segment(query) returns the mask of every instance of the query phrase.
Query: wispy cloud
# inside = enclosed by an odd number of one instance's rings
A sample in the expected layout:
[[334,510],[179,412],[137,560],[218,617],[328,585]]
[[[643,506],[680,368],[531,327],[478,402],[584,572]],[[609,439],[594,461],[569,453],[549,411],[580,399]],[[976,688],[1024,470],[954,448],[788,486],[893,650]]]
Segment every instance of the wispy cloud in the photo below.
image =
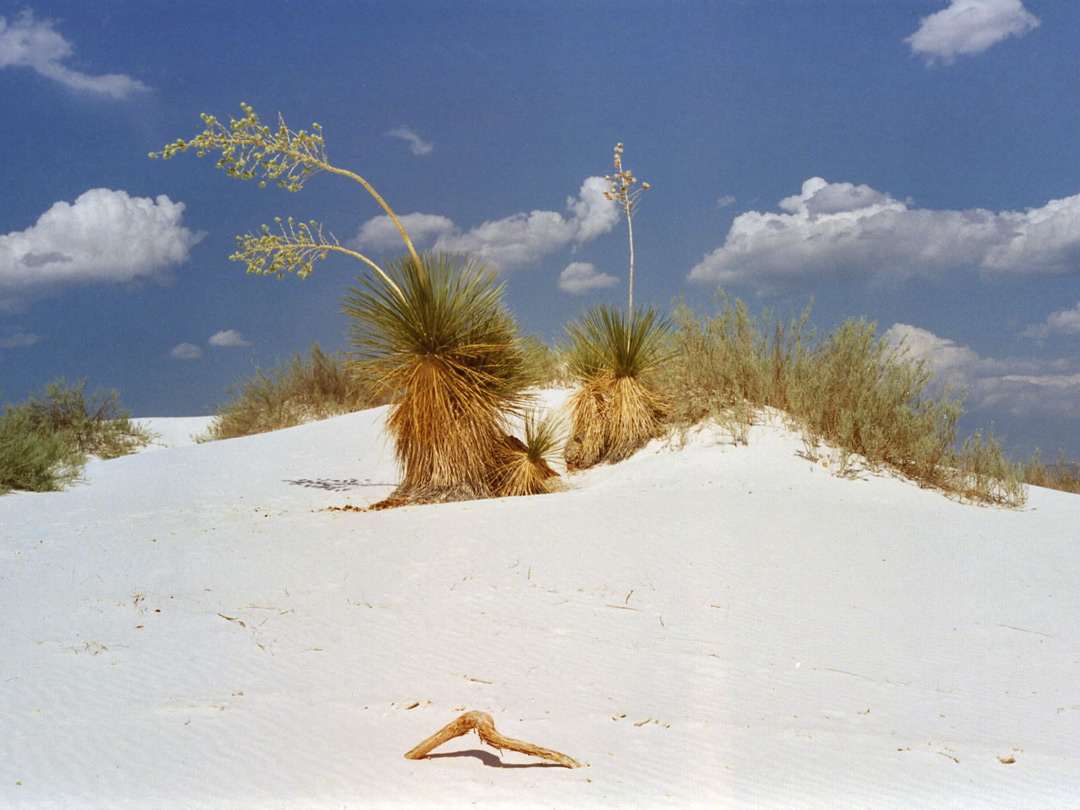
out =
[[964,404],[970,408],[1003,410],[1015,417],[1047,415],[1074,418],[1080,417],[1080,364],[1063,358],[1044,362],[1022,358],[984,358],[969,347],[908,324],[894,324],[883,337],[896,346],[903,342],[912,359],[925,360],[940,382],[968,392]]
[[[568,197],[565,213],[537,210],[486,222],[467,231],[463,231],[446,217],[424,214],[410,214],[400,218],[416,243],[431,240],[433,249],[466,253],[504,270],[535,264],[544,257],[573,243],[580,244],[610,231],[618,220],[618,211],[614,203],[603,195],[609,184],[600,177],[590,177],[584,181],[577,197]],[[359,249],[383,250],[400,243],[400,237],[388,216],[380,216],[364,223],[351,243]]]
[[128,76],[119,74],[90,75],[70,68],[62,63],[74,54],[74,47],[55,28],[52,20],[36,20],[31,10],[24,10],[9,23],[6,17],[0,17],[0,68],[13,67],[29,67],[41,75],[73,89],[121,99],[131,94],[150,90],[145,84]]
[[400,139],[408,143],[413,154],[419,156],[430,154],[434,148],[433,144],[422,139],[419,135],[409,128],[405,126],[400,126],[390,130],[387,134],[388,136]]
[[0,310],[15,311],[35,300],[56,294],[70,286],[88,283],[122,283],[142,279],[165,280],[167,268],[187,261],[190,249],[202,239],[204,234],[194,232],[180,224],[185,204],[173,202],[164,194],[155,199],[132,197],[123,191],[100,188],[87,191],[71,203],[58,201],[27,230],[0,235]]
[[29,347],[41,342],[42,338],[38,335],[21,331],[15,331],[0,336],[0,350],[4,350]]
[[1080,274],[1080,195],[1051,201],[1039,208],[995,213],[981,208],[963,211],[922,209],[865,185],[826,182],[823,178],[811,178],[804,183],[799,194],[780,200],[781,213],[748,211],[735,218],[722,246],[707,254],[689,273],[692,281],[714,284],[746,283],[767,295],[807,290],[824,280],[865,280],[884,277],[900,278],[969,269],[997,275]]
[[728,208],[736,202],[736,198],[731,195],[723,195],[717,199],[715,204],[718,209]]
[[574,262],[568,265],[559,276],[558,283],[559,289],[570,294],[583,294],[595,290],[610,287],[619,281],[617,277],[597,271],[592,263]]
[[194,344],[188,343],[181,343],[176,346],[170,351],[169,356],[174,359],[187,361],[196,360],[202,357],[202,351],[200,347]]
[[1022,36],[1040,25],[1040,20],[1026,10],[1020,0],[952,0],[947,8],[923,18],[919,29],[905,40],[916,54],[924,56],[929,64],[939,60],[949,65],[959,55],[967,55],[979,53],[1010,36]]
[[1080,302],[1071,309],[1054,312],[1041,324],[1030,326],[1020,334],[1025,337],[1041,339],[1055,334],[1072,335],[1080,334]]
[[213,347],[226,348],[246,347],[254,344],[245,338],[237,331],[233,329],[228,329],[216,333],[209,338],[208,345]]

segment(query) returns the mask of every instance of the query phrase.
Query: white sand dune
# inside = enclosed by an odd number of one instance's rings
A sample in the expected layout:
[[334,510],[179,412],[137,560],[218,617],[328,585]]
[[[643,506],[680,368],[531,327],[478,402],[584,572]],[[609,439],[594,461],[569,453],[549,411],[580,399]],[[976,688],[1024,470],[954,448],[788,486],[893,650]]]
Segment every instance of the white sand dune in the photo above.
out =
[[[550,496],[428,506],[369,513],[329,511],[326,507],[372,503],[392,491],[396,474],[377,409],[265,435],[168,449],[89,465],[85,481],[65,492],[0,497],[0,808],[31,808],[712,807],[1075,807],[1080,796],[1080,498],[1035,488],[1019,511],[963,505],[884,473],[845,479],[800,456],[801,440],[779,425],[756,426],[746,447],[707,431],[678,451],[656,443],[626,462],[571,477],[571,490]],[[572,770],[485,748],[473,734],[445,744],[429,760],[407,761],[402,754],[467,708],[489,712],[502,733],[574,756],[589,766]]]

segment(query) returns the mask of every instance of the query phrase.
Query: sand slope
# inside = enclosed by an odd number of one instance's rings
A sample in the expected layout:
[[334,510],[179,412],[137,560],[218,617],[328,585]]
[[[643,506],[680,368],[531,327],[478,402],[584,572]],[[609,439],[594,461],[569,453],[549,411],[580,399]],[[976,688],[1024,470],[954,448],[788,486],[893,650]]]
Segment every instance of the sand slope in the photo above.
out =
[[[90,465],[85,482],[63,493],[0,497],[0,807],[278,808],[459,807],[1070,807],[1080,791],[1080,497],[1036,489],[1021,511],[967,506],[885,474],[843,479],[801,456],[801,440],[778,424],[757,426],[745,448],[707,431],[679,450],[656,443],[627,462],[573,476],[571,490],[551,496],[409,508],[377,513],[333,512],[326,507],[374,502],[389,493],[397,477],[377,409],[261,436],[168,449]],[[427,761],[408,761],[402,754],[465,709],[486,710],[502,733],[565,752],[590,766],[573,771],[484,748],[474,736],[449,742]]]

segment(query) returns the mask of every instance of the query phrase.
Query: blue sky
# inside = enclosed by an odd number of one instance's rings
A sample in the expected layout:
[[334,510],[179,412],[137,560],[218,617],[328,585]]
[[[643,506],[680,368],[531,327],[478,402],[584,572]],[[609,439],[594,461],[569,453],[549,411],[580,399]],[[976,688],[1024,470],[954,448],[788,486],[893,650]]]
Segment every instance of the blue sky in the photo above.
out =
[[158,2],[154,0],[0,2],[0,397],[14,403],[59,375],[116,390],[136,416],[198,415],[225,398],[225,388],[317,341],[330,350],[346,347],[347,324],[339,303],[364,266],[336,255],[305,280],[252,277],[228,258],[239,235],[279,216],[319,220],[342,241],[378,259],[401,252],[363,188],[342,177],[316,176],[297,194],[236,181],[189,153],[164,163],[146,154],[201,130],[202,111],[226,120],[246,101],[269,122],[280,112],[295,130],[321,123],[331,162],[367,177],[406,221],[422,246],[469,250],[500,267],[510,307],[525,328],[551,341],[590,304],[625,301],[627,267],[625,225],[600,193],[616,141],[626,143],[625,164],[650,185],[635,216],[635,301],[667,308],[677,297],[710,314],[717,286],[758,310],[798,313],[812,297],[814,326],[827,331],[849,317],[864,317],[932,363],[941,379],[968,390],[965,432],[991,425],[1015,452],[1080,453],[1080,106],[1080,4],[1055,0],[782,0],[531,2]]

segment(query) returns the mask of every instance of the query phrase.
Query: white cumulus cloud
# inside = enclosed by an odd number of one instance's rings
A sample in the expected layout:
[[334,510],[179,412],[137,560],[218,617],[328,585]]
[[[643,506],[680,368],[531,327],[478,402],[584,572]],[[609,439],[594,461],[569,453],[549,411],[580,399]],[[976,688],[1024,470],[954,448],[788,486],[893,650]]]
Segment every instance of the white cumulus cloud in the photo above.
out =
[[956,56],[979,53],[1010,36],[1022,36],[1040,25],[1039,19],[1025,9],[1021,0],[951,0],[948,7],[922,19],[919,29],[905,40],[915,53],[926,57],[928,62],[941,61],[951,63]]
[[405,126],[399,126],[389,131],[387,135],[404,141],[408,143],[413,154],[419,156],[430,154],[435,147],[432,143],[424,141],[419,135],[409,128]]
[[245,347],[253,345],[252,342],[243,337],[237,330],[231,329],[227,329],[216,333],[209,338],[208,345],[215,347],[233,348],[234,347]]
[[809,289],[823,280],[864,280],[886,276],[897,278],[934,274],[967,268],[998,275],[1080,274],[1080,195],[1048,202],[1044,206],[1023,211],[992,212],[981,208],[964,211],[921,209],[868,186],[828,182],[817,176],[804,182],[800,193],[779,201],[781,213],[750,211],[735,217],[723,245],[708,253],[690,272],[690,280],[704,283],[753,285],[760,294],[780,294]]
[[[503,270],[534,264],[544,257],[573,243],[578,244],[591,240],[611,230],[620,216],[614,203],[603,196],[609,184],[600,177],[589,177],[583,183],[577,197],[568,197],[565,213],[543,210],[515,214],[501,219],[488,221],[465,232],[444,216],[414,213],[400,218],[415,243],[431,240],[434,250],[465,253]],[[382,250],[400,244],[400,236],[388,217],[384,215],[365,222],[352,242],[357,249]]]
[[202,357],[202,351],[199,346],[189,343],[181,343],[174,347],[170,352],[170,357],[174,359],[183,360],[195,360]]
[[595,290],[609,287],[617,283],[618,278],[609,274],[598,272],[592,263],[572,262],[561,273],[558,280],[558,289],[571,294],[583,294]]
[[1080,302],[1071,309],[1054,312],[1041,324],[1030,326],[1022,332],[1022,336],[1034,338],[1046,338],[1053,334],[1075,335],[1080,333]]
[[72,203],[58,201],[27,230],[0,235],[0,308],[11,311],[72,285],[100,282],[124,283],[141,279],[164,280],[167,268],[187,261],[190,249],[204,236],[181,225],[184,203],[173,203],[165,194],[153,199],[129,196],[125,191],[100,188],[86,191]]
[[41,75],[73,89],[108,96],[117,99],[149,89],[145,84],[128,76],[119,74],[90,75],[67,67],[62,63],[74,54],[74,48],[54,27],[54,22],[50,20],[36,20],[32,12],[25,9],[10,22],[4,17],[0,17],[0,68],[11,67],[29,67]]
[[1075,362],[1066,360],[1038,361],[1021,358],[984,358],[969,347],[938,336],[924,329],[905,324],[895,324],[882,336],[889,342],[907,347],[911,359],[924,360],[938,381],[966,394],[965,407],[969,409],[999,409],[1017,417],[1048,415],[1080,418],[1080,369]]
[[[389,216],[383,215],[369,220],[362,225],[357,234],[351,242],[357,249],[383,251],[398,249],[404,252],[405,248],[400,232]],[[418,213],[413,213],[398,217],[412,240],[417,244],[427,243],[455,230],[455,225],[448,217]]]

